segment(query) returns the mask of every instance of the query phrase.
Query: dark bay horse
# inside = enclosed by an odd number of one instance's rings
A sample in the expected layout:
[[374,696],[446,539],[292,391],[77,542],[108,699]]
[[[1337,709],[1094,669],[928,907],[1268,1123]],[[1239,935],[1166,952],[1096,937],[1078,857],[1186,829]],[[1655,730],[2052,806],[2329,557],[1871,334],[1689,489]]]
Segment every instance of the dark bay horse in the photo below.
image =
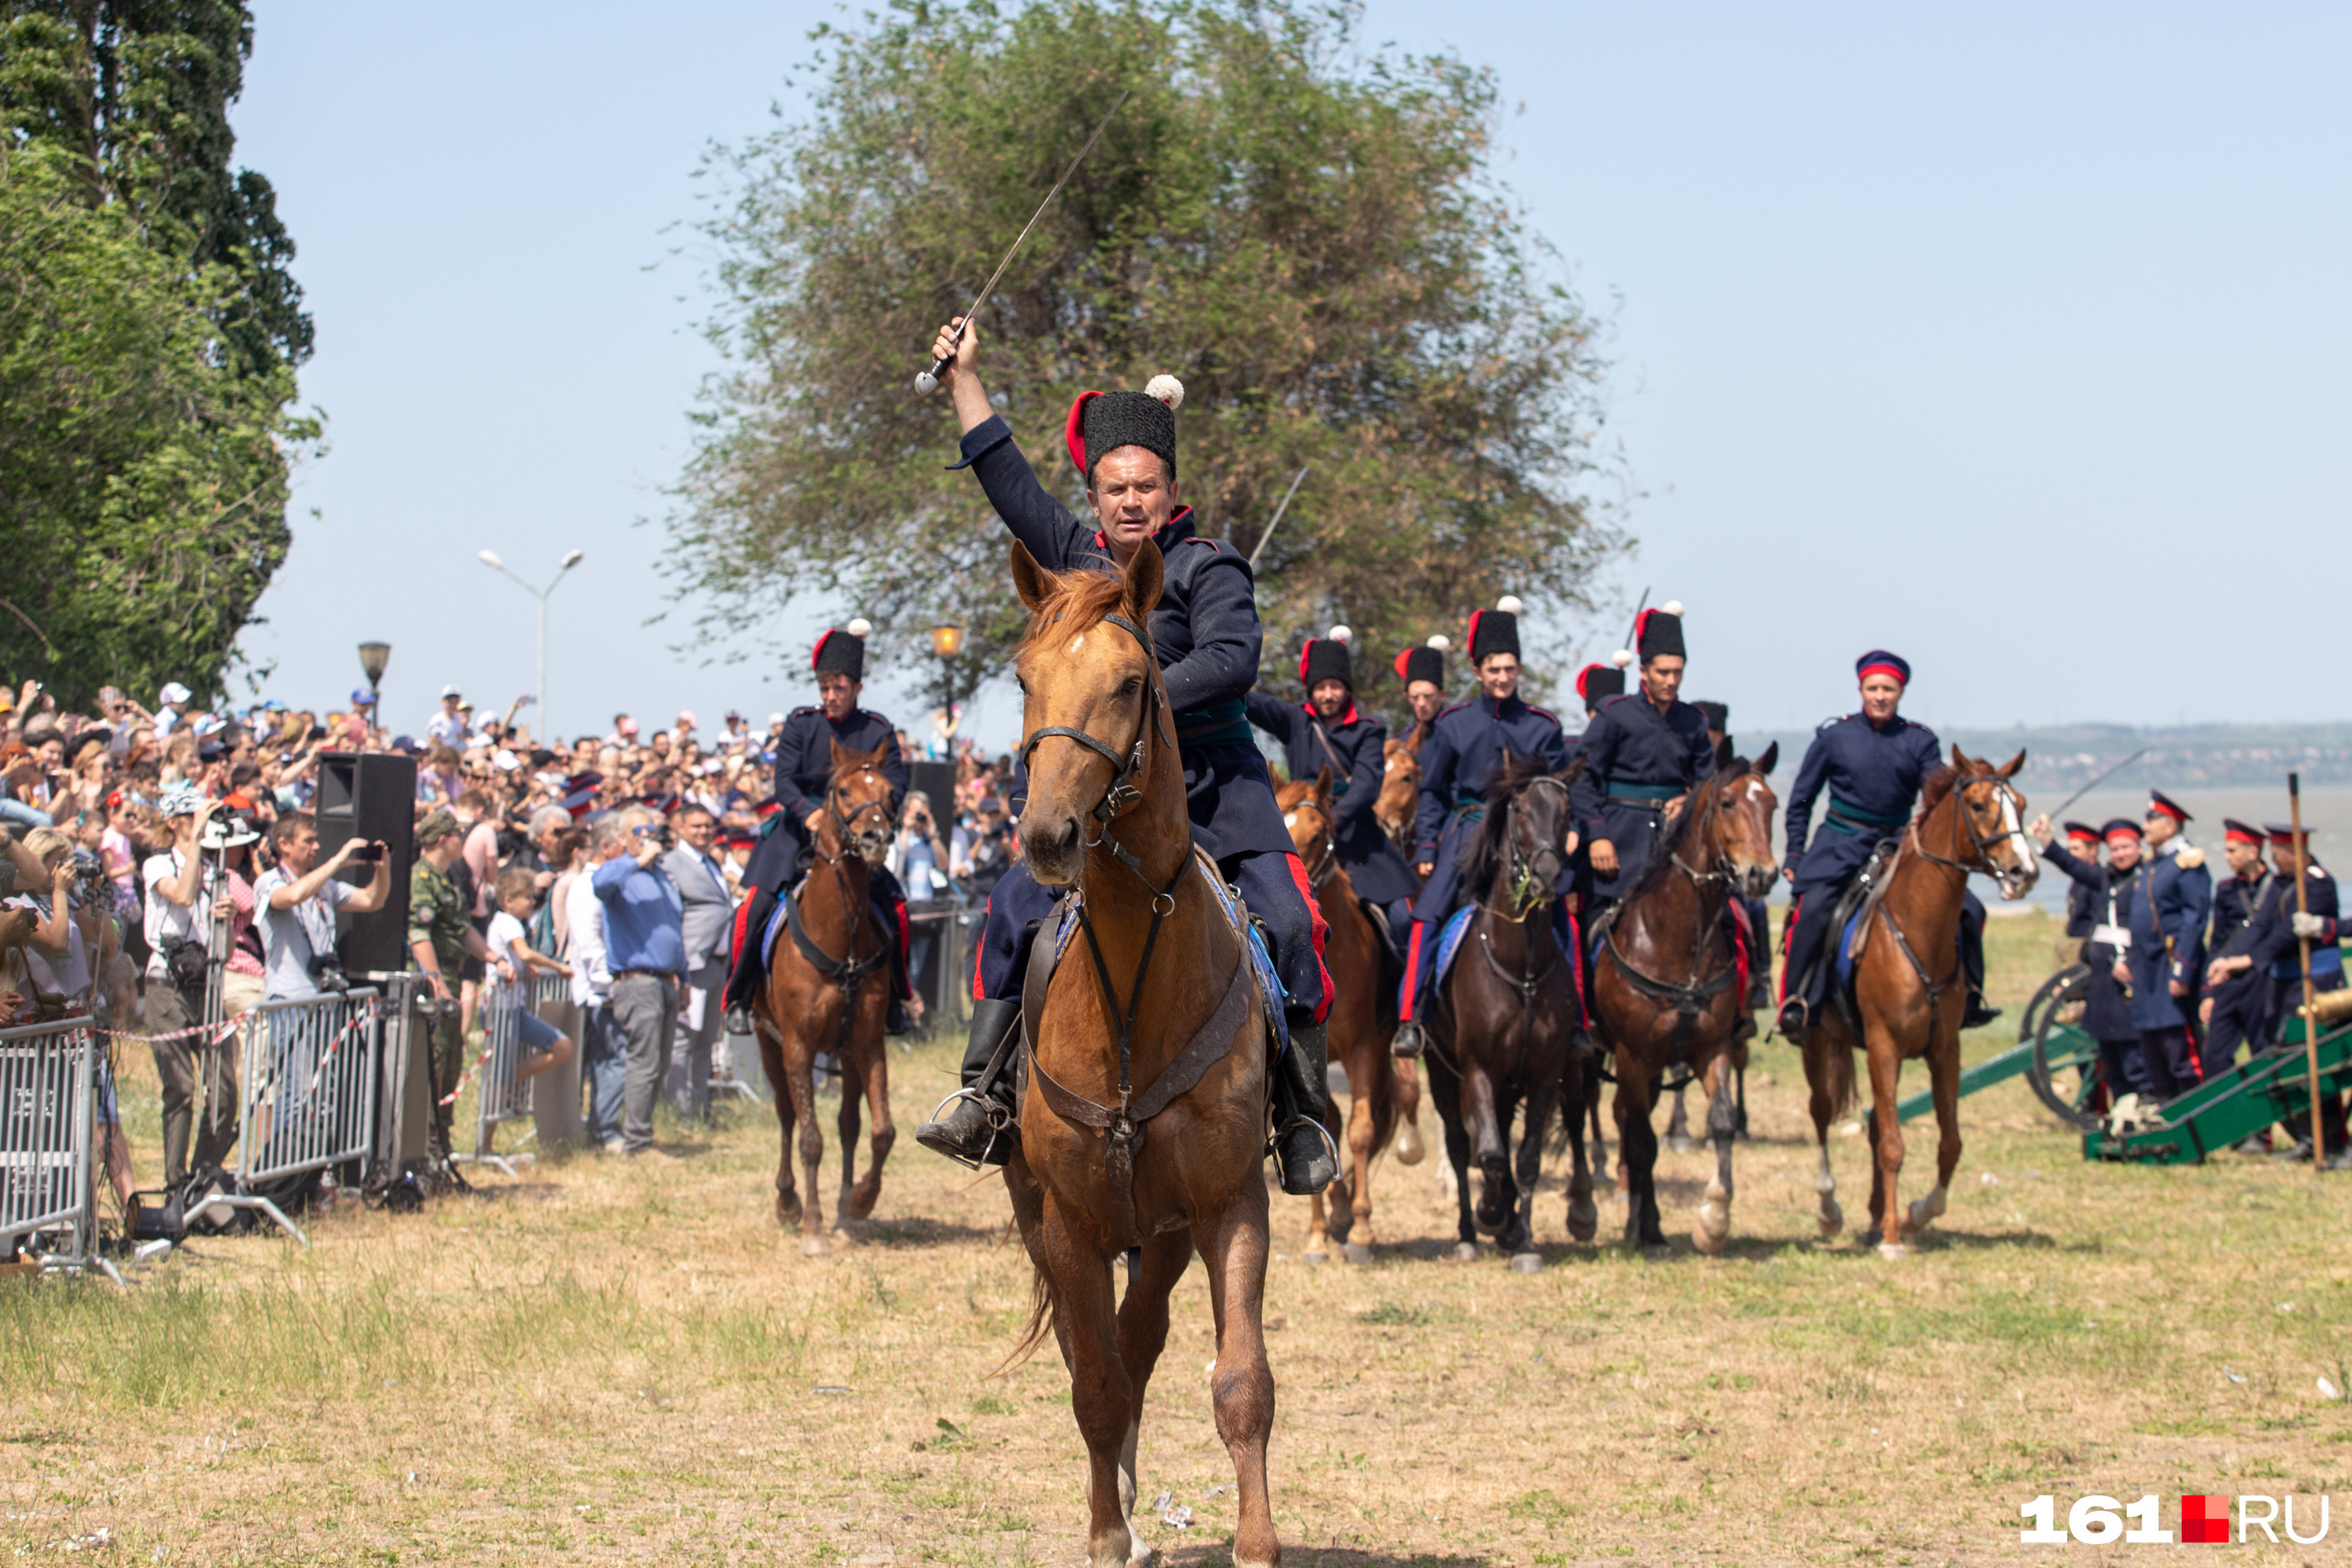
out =
[[[867,902],[870,868],[882,863],[892,837],[891,791],[882,772],[883,752],[851,752],[835,742],[823,816],[814,835],[814,861],[803,882],[780,898],[789,926],[777,941],[766,987],[753,1007],[765,1074],[773,1090],[782,1147],[776,1176],[775,1218],[784,1226],[802,1226],[802,1253],[819,1257],[828,1250],[817,1184],[824,1141],[816,1120],[813,1065],[816,1054],[828,1051],[843,1086],[838,1125],[843,1174],[834,1235],[851,1241],[878,1199],[882,1167],[896,1137],[888,1100],[885,1030],[889,986],[888,943]],[[862,1095],[874,1119],[868,1167],[862,1180],[854,1176]],[[796,1127],[806,1195],[796,1189],[792,1169]]]
[[[1198,1247],[1205,1265],[1218,1350],[1209,1380],[1217,1428],[1236,1467],[1239,1518],[1232,1552],[1237,1565],[1279,1561],[1265,1465],[1276,1398],[1260,1320],[1267,1246],[1267,1003],[1208,864],[1195,857],[1173,721],[1147,629],[1162,585],[1162,558],[1147,540],[1121,578],[1100,573],[1048,574],[1017,543],[1011,553],[1014,583],[1032,619],[1017,658],[1030,792],[1020,826],[1022,846],[1038,882],[1074,890],[1065,905],[1078,923],[1058,951],[1053,928],[1040,931],[1025,991],[1020,1139],[1004,1169],[1007,1190],[1036,1278],[1032,1316],[1013,1360],[1035,1348],[1049,1323],[1071,1375],[1072,1409],[1089,1455],[1087,1558],[1097,1568],[1143,1563],[1151,1551],[1133,1527],[1139,1421],[1148,1384],[1169,1332],[1169,1295]],[[1113,1262],[1138,1248],[1123,1300],[1113,1290]]]
[[1370,1264],[1374,1240],[1370,1178],[1371,1163],[1399,1130],[1398,1160],[1414,1165],[1423,1157],[1417,1125],[1421,1087],[1412,1063],[1394,1057],[1390,1047],[1398,1022],[1398,988],[1393,977],[1384,974],[1382,944],[1337,856],[1328,766],[1313,781],[1294,781],[1278,786],[1277,801],[1329,931],[1323,958],[1335,992],[1328,1019],[1328,1059],[1345,1066],[1352,1107],[1343,1133],[1333,1107],[1328,1126],[1335,1142],[1349,1152],[1349,1175],[1329,1187],[1330,1216],[1326,1218],[1326,1194],[1315,1194],[1305,1262],[1326,1261],[1330,1238],[1340,1240],[1350,1263]]
[[[1556,892],[1573,839],[1567,788],[1581,770],[1580,761],[1554,775],[1517,761],[1505,766],[1489,788],[1478,836],[1464,859],[1462,885],[1476,904],[1456,956],[1435,992],[1426,1022],[1431,1093],[1441,1120],[1457,1190],[1459,1260],[1475,1259],[1480,1231],[1494,1235],[1519,1270],[1533,1271],[1542,1265],[1533,1247],[1531,1214],[1548,1121],[1564,1097],[1570,1107],[1582,1104],[1584,1062],[1575,1045],[1582,1019],[1572,956],[1561,949],[1552,922]],[[1568,1227],[1577,1240],[1591,1240],[1598,1226],[1584,1142],[1574,1138]],[[1475,1153],[1483,1181],[1474,1211],[1467,1167]],[[1508,1143],[1513,1118],[1525,1107],[1516,1160]]]
[[[1840,1005],[1821,1008],[1801,1046],[1819,1151],[1819,1227],[1825,1239],[1843,1226],[1826,1142],[1830,1124],[1853,1106],[1856,1089],[1852,1052],[1865,1050],[1873,1094],[1867,1129],[1874,1157],[1870,1237],[1886,1258],[1905,1255],[1904,1236],[1926,1229],[1943,1211],[1962,1146],[1957,1113],[1960,1028],[1967,998],[1958,944],[1963,895],[1970,870],[1991,875],[2006,900],[2022,898],[2037,880],[2040,863],[2023,830],[2025,799],[2011,782],[2026,758],[2022,750],[2000,769],[1953,746],[1951,763],[1935,770],[1923,784],[1920,808],[1884,879],[1885,894],[1857,931],[1853,991],[1864,1037],[1856,1041]],[[1899,1208],[1898,1183],[1906,1149],[1895,1098],[1901,1063],[1924,1057],[1939,1133],[1937,1184],[1906,1215]]]
[[1725,764],[1692,791],[1603,935],[1591,971],[1594,1028],[1614,1058],[1617,1089],[1613,1108],[1627,1178],[1626,1244],[1635,1247],[1664,1245],[1654,1178],[1658,1142],[1652,1122],[1655,1089],[1667,1068],[1682,1065],[1701,1077],[1708,1095],[1707,1128],[1718,1163],[1693,1226],[1693,1243],[1702,1253],[1719,1253],[1728,1234],[1732,1189],[1734,1033],[1745,1015],[1745,986],[1736,942],[1724,927],[1727,904],[1735,892],[1761,898],[1776,878],[1770,824],[1778,802],[1764,776],[1777,764],[1777,742],[1752,764],[1742,759]]

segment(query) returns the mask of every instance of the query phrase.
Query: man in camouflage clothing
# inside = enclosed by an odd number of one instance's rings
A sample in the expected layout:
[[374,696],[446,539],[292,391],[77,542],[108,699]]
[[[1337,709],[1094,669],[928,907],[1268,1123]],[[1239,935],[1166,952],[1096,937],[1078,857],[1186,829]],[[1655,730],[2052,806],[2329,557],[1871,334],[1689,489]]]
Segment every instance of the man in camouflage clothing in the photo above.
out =
[[455,984],[468,952],[506,972],[483,938],[471,928],[465,903],[449,872],[462,852],[464,830],[447,809],[435,809],[418,825],[418,855],[413,869],[409,902],[409,942],[414,967],[430,978],[436,998],[447,1005],[436,1023],[434,1039],[435,1128],[441,1151],[449,1151],[453,1108],[437,1102],[455,1087],[463,1069],[464,1041]]

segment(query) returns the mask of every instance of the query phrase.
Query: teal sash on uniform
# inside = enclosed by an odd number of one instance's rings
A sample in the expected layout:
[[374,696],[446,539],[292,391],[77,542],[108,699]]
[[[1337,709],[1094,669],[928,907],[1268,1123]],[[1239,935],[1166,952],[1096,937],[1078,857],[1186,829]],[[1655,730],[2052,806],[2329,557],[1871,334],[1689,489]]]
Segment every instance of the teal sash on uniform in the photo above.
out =
[[1180,748],[1252,741],[1244,700],[1236,698],[1202,708],[1177,712],[1174,717]]
[[1666,786],[1652,784],[1612,780],[1606,787],[1606,795],[1612,800],[1660,805],[1686,792],[1680,786]]
[[1863,810],[1832,793],[1823,826],[1850,837],[1876,837],[1898,830],[1905,826],[1906,819],[1887,817]]

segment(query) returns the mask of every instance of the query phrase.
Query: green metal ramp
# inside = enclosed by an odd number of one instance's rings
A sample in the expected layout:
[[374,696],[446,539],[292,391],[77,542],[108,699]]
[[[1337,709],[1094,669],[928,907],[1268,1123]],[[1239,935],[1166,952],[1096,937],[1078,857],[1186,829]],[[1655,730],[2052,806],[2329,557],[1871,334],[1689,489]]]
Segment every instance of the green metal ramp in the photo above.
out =
[[[2165,1164],[2195,1163],[2282,1120],[2297,1127],[2308,1121],[2311,1102],[2308,1061],[2302,1018],[2287,1021],[2284,1047],[2256,1058],[2163,1104],[2158,1123],[2117,1137],[2097,1128],[2084,1131],[2084,1158]],[[2352,1025],[2337,1025],[2320,1035],[2317,1048],[2321,1093],[2339,1093],[2352,1088]]]

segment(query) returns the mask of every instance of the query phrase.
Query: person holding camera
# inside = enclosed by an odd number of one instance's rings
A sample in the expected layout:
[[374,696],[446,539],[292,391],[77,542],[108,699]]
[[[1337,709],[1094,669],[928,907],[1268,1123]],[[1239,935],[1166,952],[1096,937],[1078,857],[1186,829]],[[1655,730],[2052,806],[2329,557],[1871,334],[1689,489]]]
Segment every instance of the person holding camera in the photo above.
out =
[[606,958],[611,975],[610,1021],[623,1043],[626,1064],[622,1131],[625,1152],[634,1156],[652,1152],[654,1108],[664,1080],[679,1014],[680,987],[689,966],[683,931],[683,898],[661,862],[672,837],[656,815],[645,806],[631,806],[598,822],[592,843],[609,854],[589,879],[604,915]]
[[[344,988],[334,951],[336,910],[362,914],[383,909],[389,893],[390,860],[381,842],[351,838],[331,856],[322,858],[315,817],[308,811],[291,811],[278,819],[269,834],[277,863],[257,884],[257,920],[265,944],[265,998],[271,1001],[303,999],[320,995],[322,979],[330,990]],[[362,889],[339,879],[337,873],[354,859],[373,862],[373,879]]]
[[[223,805],[184,783],[166,790],[160,806],[172,847],[148,858],[142,869],[147,894],[142,932],[148,950],[145,1017],[161,1087],[166,1184],[176,1186],[188,1177],[192,1152],[196,1164],[218,1164],[233,1147],[237,1133],[236,1060],[226,1040],[191,1033],[202,1020],[209,964],[204,913],[223,921],[234,913],[230,891],[215,883],[209,900],[204,898],[206,869],[202,837]],[[200,1126],[194,1106],[200,1081],[205,1096]]]

